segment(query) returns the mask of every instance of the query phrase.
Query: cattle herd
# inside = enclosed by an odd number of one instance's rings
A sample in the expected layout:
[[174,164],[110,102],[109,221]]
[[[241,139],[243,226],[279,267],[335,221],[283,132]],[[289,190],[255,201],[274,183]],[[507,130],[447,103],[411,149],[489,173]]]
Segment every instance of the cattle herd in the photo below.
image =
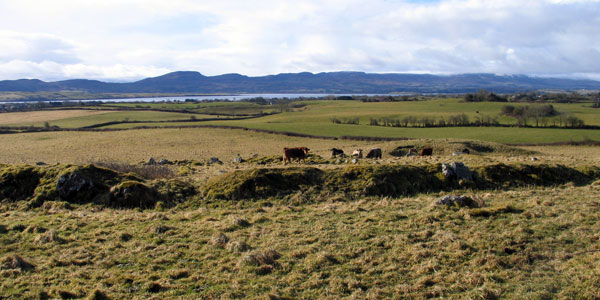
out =
[[[285,164],[294,160],[299,162],[305,160],[308,155],[310,149],[306,147],[295,147],[291,148],[283,148],[283,163]],[[408,151],[407,156],[414,156],[418,155],[423,156],[430,156],[434,153],[432,148],[424,148],[419,152],[414,148],[410,148]],[[367,153],[365,157],[375,159],[382,159],[382,152],[381,148],[371,148]],[[333,157],[346,157],[346,155],[342,149],[334,148],[330,149]],[[354,149],[351,156],[357,158],[363,158],[363,149]]]

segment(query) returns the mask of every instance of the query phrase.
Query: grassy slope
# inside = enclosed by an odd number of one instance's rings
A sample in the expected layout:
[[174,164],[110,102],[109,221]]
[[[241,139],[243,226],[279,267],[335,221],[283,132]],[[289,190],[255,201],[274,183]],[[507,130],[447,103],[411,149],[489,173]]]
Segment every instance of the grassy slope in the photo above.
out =
[[[600,139],[600,130],[578,130],[531,128],[493,128],[481,127],[455,128],[451,127],[443,128],[397,128],[362,125],[333,124],[330,118],[360,117],[360,124],[368,124],[370,118],[388,117],[401,118],[411,115],[437,117],[455,115],[461,113],[465,113],[473,120],[476,115],[497,115],[504,103],[462,103],[455,99],[441,99],[436,100],[413,102],[399,102],[366,103],[355,101],[307,101],[308,106],[292,112],[263,117],[256,119],[237,121],[214,121],[206,124],[225,125],[231,125],[270,130],[296,132],[305,134],[329,136],[355,135],[362,136],[425,138],[458,138],[482,140],[505,143],[538,143],[590,139]],[[556,109],[563,112],[571,112],[590,125],[600,125],[600,111],[584,107],[580,104],[555,104]],[[117,128],[129,128],[144,125],[152,126],[154,124],[121,124],[110,127]],[[510,117],[500,117],[501,122],[508,124],[514,122]],[[183,123],[174,123],[169,126],[190,125]]]
[[[108,112],[106,113],[81,117],[73,117],[50,121],[50,125],[56,125],[62,128],[77,128],[102,123],[114,121],[122,121],[127,119],[133,121],[154,121],[177,120],[188,120],[192,115],[183,113],[178,113],[154,111],[120,111],[118,112]],[[27,121],[12,125],[15,126],[43,126],[44,122],[36,121],[38,122],[33,122]],[[194,115],[197,118],[207,118],[213,116],[203,115]]]
[[[285,206],[237,208],[229,207],[164,212],[120,210],[91,211],[87,206],[71,210],[48,207],[44,210],[23,211],[17,210],[4,211],[1,223],[8,231],[0,235],[0,259],[4,260],[16,254],[35,266],[35,271],[3,268],[0,296],[37,297],[41,290],[56,298],[61,291],[84,297],[97,289],[114,299],[130,298],[145,299],[153,295],[163,298],[187,297],[208,299],[286,297],[293,298],[338,299],[425,298],[429,297],[494,299],[498,297],[509,299],[577,298],[591,299],[600,297],[600,252],[595,242],[598,238],[597,223],[600,213],[595,201],[600,195],[598,184],[581,187],[566,186],[547,189],[525,189],[472,194],[488,203],[485,209],[455,209],[437,208],[432,205],[438,195],[421,195],[411,198],[373,198],[352,202],[333,202],[293,207]],[[55,231],[62,240],[38,241],[42,235],[40,228]],[[216,236],[225,234],[231,240],[219,243]],[[281,257],[276,259],[269,250],[275,250]]]

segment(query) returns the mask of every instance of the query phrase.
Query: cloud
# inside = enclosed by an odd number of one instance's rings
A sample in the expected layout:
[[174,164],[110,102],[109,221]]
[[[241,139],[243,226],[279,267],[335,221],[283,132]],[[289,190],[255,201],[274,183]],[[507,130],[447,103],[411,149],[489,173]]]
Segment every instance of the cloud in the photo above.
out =
[[600,78],[600,0],[517,0],[495,1],[471,0],[410,1],[398,0],[304,0],[293,1],[265,0],[261,1],[109,0],[98,2],[68,0],[44,1],[23,0],[0,2],[0,41],[0,66],[4,66],[0,79],[13,79],[17,76],[47,79],[83,78],[132,80],[178,70],[196,70],[208,75],[237,72],[252,75],[307,71],[314,72],[347,70],[373,72],[461,73],[483,72],[548,76]]

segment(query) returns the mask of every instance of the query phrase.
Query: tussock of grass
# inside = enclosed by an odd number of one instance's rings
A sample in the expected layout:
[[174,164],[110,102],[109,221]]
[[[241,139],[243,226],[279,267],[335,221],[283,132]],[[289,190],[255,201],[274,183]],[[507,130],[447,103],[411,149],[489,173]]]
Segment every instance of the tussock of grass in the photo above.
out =
[[57,243],[64,243],[65,240],[61,238],[55,230],[50,230],[40,235],[35,238],[34,242],[38,244]]
[[0,261],[0,269],[14,269],[27,270],[31,270],[35,269],[35,266],[22,258],[18,255],[14,254],[16,255],[10,255],[4,258]]
[[112,299],[108,297],[107,294],[101,291],[96,289],[91,293],[89,295],[86,299],[87,300],[109,300]]

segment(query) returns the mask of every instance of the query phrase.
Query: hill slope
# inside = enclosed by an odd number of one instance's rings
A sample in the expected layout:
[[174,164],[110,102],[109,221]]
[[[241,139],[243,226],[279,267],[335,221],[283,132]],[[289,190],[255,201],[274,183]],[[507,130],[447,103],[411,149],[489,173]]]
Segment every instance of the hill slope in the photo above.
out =
[[452,93],[473,92],[483,88],[496,92],[514,92],[547,89],[574,90],[579,89],[600,89],[600,81],[531,77],[523,75],[461,74],[444,76],[425,74],[381,74],[357,72],[299,73],[286,73],[274,75],[251,77],[238,74],[227,74],[215,76],[204,76],[198,72],[188,71],[181,71],[127,83],[110,83],[93,80],[80,79],[51,82],[46,82],[35,79],[25,79],[0,81],[0,91],[31,92],[75,90],[93,93],[260,93],[382,93],[405,92],[434,93]]

